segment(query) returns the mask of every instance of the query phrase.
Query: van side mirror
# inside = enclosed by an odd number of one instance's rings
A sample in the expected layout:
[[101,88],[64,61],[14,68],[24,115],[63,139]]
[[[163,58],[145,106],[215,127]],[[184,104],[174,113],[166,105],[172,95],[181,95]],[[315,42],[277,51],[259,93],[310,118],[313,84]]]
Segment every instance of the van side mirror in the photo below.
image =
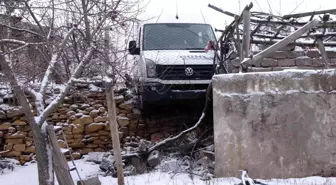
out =
[[140,49],[138,46],[137,48],[136,41],[130,41],[129,43],[128,50],[131,55],[140,55]]

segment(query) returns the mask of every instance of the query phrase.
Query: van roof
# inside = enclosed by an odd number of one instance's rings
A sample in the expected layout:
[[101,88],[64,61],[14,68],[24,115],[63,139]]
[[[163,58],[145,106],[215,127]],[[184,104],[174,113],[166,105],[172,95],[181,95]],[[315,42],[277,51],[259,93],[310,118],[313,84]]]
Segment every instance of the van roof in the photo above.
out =
[[209,23],[209,22],[206,18],[201,12],[202,11],[195,11],[197,10],[185,12],[183,11],[178,12],[178,20],[176,17],[176,12],[165,10],[164,9],[161,13],[156,15],[156,16],[151,18],[151,19],[144,21],[144,24],[151,23],[195,23],[202,24]]
[[144,23],[143,25],[160,24],[192,24],[207,25],[211,25],[207,23],[203,23],[191,22],[160,22],[158,23]]

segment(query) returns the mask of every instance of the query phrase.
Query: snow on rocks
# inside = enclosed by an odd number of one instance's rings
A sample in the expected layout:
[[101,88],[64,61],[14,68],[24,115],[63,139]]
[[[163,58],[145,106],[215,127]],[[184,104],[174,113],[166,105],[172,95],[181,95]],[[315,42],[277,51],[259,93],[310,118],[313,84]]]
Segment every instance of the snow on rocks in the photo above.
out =
[[7,159],[0,157],[0,175],[1,175],[7,171],[7,170],[9,171],[13,171],[15,166],[16,161]]
[[89,155],[84,159],[89,162],[93,162],[97,164],[100,164],[102,162],[103,158],[109,156],[109,153],[107,152],[91,152],[87,154]]

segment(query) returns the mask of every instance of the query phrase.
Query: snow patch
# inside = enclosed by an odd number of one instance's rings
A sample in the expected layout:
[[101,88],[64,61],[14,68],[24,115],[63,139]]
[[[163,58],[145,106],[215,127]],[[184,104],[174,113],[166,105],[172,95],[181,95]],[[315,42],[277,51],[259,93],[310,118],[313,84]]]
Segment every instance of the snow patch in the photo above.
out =
[[89,90],[92,91],[97,91],[101,92],[102,90],[102,88],[97,86],[93,84],[90,84],[89,86]]
[[[131,176],[125,177],[125,184],[130,185],[209,185],[207,184],[216,185],[232,185],[240,183],[240,179],[234,177],[222,178],[213,179],[206,181],[201,180],[199,176],[195,176],[191,180],[190,174],[182,173],[173,173],[165,172],[156,171],[141,175]],[[0,185],[17,185],[21,184],[28,185],[34,185],[38,184],[37,165],[36,163],[28,163],[27,166],[16,166],[13,172],[6,172],[5,174],[0,176]],[[326,178],[314,176],[314,177],[299,178],[281,179],[266,179],[268,180],[256,179],[268,185],[331,185],[336,184],[336,178]],[[94,163],[85,161],[85,158],[80,160],[76,160],[75,162],[79,172],[82,179],[86,179],[90,177],[98,176],[103,185],[117,184],[117,179],[110,176],[104,177],[100,171],[99,165]],[[75,170],[70,172],[74,180],[75,185],[79,178]],[[67,163],[71,166],[71,161]],[[237,176],[239,176],[239,172],[237,172]],[[56,181],[56,185],[58,185],[57,180]]]

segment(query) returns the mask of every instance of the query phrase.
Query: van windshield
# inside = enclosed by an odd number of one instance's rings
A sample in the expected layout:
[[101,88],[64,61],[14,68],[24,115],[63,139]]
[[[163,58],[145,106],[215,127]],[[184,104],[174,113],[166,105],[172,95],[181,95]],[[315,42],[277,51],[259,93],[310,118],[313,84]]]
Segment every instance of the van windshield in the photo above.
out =
[[144,26],[143,47],[144,50],[204,50],[209,40],[210,41],[215,41],[215,37],[212,29],[210,25],[206,24],[192,24],[170,23],[165,24],[147,24]]

